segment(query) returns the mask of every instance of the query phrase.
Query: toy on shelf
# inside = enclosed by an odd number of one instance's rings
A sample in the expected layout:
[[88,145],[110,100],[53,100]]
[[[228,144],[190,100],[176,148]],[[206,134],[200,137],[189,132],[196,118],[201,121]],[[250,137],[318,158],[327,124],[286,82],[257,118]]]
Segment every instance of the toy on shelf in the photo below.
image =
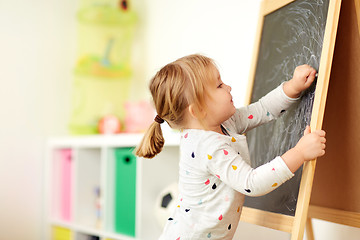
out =
[[98,127],[99,133],[104,134],[115,134],[120,133],[121,129],[121,124],[119,120],[116,116],[112,115],[107,115],[100,119]]
[[102,205],[101,200],[101,191],[99,186],[96,186],[94,190],[96,198],[95,199],[96,216],[96,228],[100,229],[102,225],[101,220]]

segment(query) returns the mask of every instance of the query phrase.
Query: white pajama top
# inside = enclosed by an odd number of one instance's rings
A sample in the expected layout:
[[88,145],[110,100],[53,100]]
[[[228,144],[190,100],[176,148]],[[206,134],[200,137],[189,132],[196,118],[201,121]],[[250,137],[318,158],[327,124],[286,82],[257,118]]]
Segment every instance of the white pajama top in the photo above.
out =
[[246,137],[242,134],[253,128],[270,121],[278,117],[292,105],[297,99],[290,98],[284,93],[282,84],[255,103],[245,107],[237,109],[234,115],[222,124],[228,135],[224,135],[211,131],[192,129],[183,130],[181,134],[179,171],[179,197],[177,205],[172,214],[168,219],[160,240],[188,240],[192,239],[231,240],[237,227],[244,201],[244,195],[255,196],[263,195],[275,189],[293,176],[291,172],[280,156],[261,166],[254,169],[250,165],[250,157]]

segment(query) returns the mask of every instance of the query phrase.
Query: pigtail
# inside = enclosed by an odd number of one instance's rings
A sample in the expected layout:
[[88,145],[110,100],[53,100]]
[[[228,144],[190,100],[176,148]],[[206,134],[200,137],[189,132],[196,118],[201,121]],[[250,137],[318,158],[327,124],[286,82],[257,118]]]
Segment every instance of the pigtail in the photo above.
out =
[[142,140],[136,150],[136,155],[139,157],[149,158],[153,158],[155,156],[159,153],[160,153],[164,145],[164,138],[163,136],[161,127],[159,122],[155,121],[150,125],[150,126],[147,131],[144,135]]

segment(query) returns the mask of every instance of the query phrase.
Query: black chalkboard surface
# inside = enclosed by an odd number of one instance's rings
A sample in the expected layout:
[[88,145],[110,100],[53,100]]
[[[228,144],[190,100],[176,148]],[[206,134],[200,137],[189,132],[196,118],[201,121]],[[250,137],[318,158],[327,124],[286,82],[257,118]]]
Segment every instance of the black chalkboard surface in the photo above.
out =
[[[251,102],[255,102],[284,81],[291,79],[296,65],[309,64],[318,70],[319,67],[329,3],[329,0],[297,0],[265,16],[264,19],[251,98]],[[279,119],[248,132],[247,137],[250,151],[252,167],[257,167],[281,155],[295,145],[301,137],[306,126],[310,124],[310,120],[315,88],[315,82],[302,96],[298,103],[284,113]],[[269,194],[259,197],[246,197],[244,206],[271,212],[294,216],[295,212],[301,177],[301,169],[299,169],[293,178]]]

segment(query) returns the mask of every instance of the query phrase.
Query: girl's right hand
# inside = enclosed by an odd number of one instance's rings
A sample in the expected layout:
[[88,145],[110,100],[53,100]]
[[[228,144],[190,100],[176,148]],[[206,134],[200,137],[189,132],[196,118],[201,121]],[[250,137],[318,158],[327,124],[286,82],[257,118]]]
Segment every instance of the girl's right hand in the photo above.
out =
[[324,155],[325,154],[326,140],[325,135],[326,135],[325,131],[321,130],[316,130],[312,132],[309,126],[307,126],[304,132],[304,135],[299,141],[294,148],[298,153],[302,155],[304,161],[308,161]]
[[325,146],[326,140],[325,135],[325,131],[321,130],[316,130],[313,133],[308,125],[304,131],[304,135],[295,146],[286,152],[281,156],[283,160],[288,167],[290,171],[294,173],[305,161],[309,161],[321,156],[325,155]]

